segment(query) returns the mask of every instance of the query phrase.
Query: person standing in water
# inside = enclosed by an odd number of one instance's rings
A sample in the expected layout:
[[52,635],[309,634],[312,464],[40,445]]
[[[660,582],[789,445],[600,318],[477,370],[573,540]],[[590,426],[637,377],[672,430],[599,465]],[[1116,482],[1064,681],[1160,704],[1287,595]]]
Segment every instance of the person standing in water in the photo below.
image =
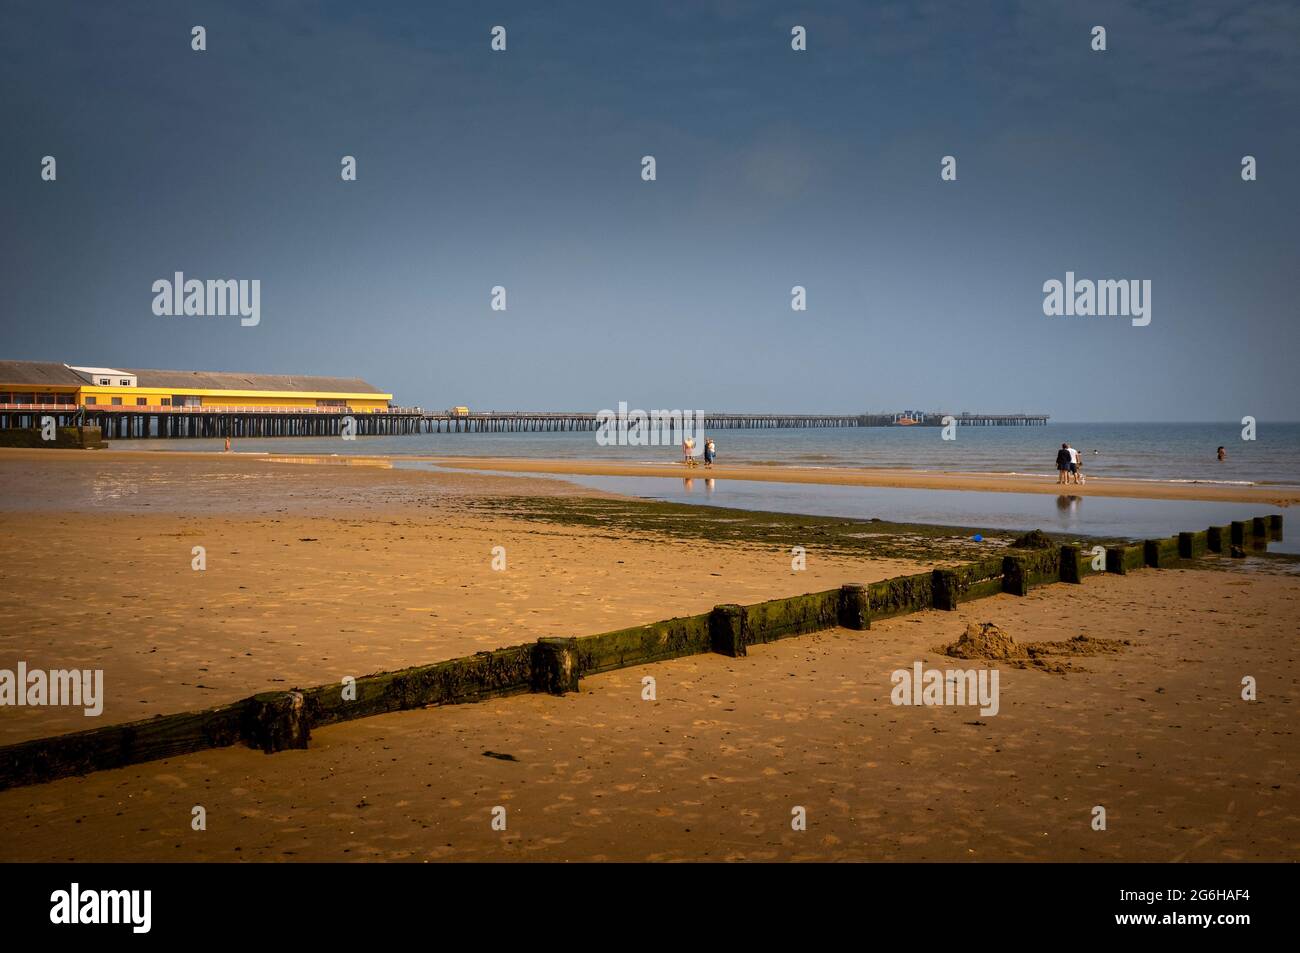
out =
[[1217,449],[1217,459],[1220,461],[1226,461],[1226,450],[1224,446],[1219,446]]

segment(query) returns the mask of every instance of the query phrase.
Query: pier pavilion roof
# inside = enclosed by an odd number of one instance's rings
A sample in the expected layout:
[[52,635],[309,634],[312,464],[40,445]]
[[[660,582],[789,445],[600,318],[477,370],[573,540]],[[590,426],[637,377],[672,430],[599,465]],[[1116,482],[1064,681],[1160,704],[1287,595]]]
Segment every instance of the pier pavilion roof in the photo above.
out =
[[180,391],[187,389],[248,391],[362,393],[383,393],[377,388],[361,379],[323,376],[259,374],[231,372],[186,371],[146,369],[128,369],[128,373],[136,375],[140,388],[174,388]]
[[37,385],[78,387],[86,383],[83,378],[64,364],[54,362],[16,361],[4,360],[0,362],[0,385]]

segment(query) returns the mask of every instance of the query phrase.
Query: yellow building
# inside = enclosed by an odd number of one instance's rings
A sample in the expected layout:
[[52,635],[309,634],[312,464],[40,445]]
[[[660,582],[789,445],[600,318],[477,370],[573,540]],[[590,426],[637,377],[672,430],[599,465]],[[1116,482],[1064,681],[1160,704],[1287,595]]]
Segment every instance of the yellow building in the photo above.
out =
[[86,367],[47,362],[0,361],[0,409],[25,410],[42,406],[63,408],[82,407],[98,411],[119,408],[150,412],[209,408],[216,412],[238,409],[252,412],[338,408],[339,412],[383,411],[390,407],[393,394],[385,393],[359,378]]

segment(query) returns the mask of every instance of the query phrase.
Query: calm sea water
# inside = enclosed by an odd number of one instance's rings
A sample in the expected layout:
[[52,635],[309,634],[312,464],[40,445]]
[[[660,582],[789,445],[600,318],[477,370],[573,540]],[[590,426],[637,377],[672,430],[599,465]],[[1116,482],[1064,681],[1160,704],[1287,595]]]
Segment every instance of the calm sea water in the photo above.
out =
[[[1259,423],[1255,441],[1242,441],[1239,423],[1052,424],[1036,427],[958,427],[956,441],[943,441],[940,428],[843,428],[771,430],[721,430],[713,432],[719,463],[773,464],[834,467],[872,467],[1043,474],[1054,475],[1055,450],[1065,441],[1084,453],[1085,474],[1135,479],[1300,485],[1300,423]],[[663,462],[681,459],[678,447],[601,447],[591,432],[527,434],[430,434],[401,437],[362,437],[349,442],[338,438],[272,438],[236,440],[236,451],[366,455],[463,455]],[[150,450],[221,449],[221,440],[139,440],[111,442],[114,447]],[[1216,460],[1216,447],[1227,448],[1227,461]]]
[[[1036,528],[1049,532],[1098,537],[1156,538],[1286,511],[1269,505],[1194,501],[1153,500],[1014,493],[767,483],[702,478],[580,477],[564,478],[594,489],[650,499],[752,510],[926,524],[984,530],[1025,530]],[[1268,543],[1269,552],[1300,554],[1300,535],[1293,529],[1289,538]]]
[[[942,441],[939,428],[870,428],[715,431],[720,462],[833,467],[875,467],[1041,474],[1054,480],[1055,450],[1066,440],[1084,453],[1086,474],[1134,479],[1300,485],[1300,424],[1260,424],[1255,442],[1241,440],[1239,424],[1054,424],[1040,427],[958,428],[956,441]],[[1042,529],[1088,536],[1155,537],[1280,511],[1271,506],[1189,501],[1135,500],[1053,495],[810,485],[707,479],[703,471],[690,478],[557,476],[584,486],[645,498],[749,509],[993,529]],[[234,442],[236,452],[408,456],[491,456],[661,462],[680,459],[677,447],[601,447],[592,432],[545,434],[433,434],[404,437],[242,439]],[[114,448],[143,450],[222,450],[222,440],[113,441]],[[1270,545],[1270,551],[1300,553],[1300,534]],[[436,464],[415,460],[397,465],[436,470]],[[1227,461],[1216,460],[1217,446],[1227,447]]]

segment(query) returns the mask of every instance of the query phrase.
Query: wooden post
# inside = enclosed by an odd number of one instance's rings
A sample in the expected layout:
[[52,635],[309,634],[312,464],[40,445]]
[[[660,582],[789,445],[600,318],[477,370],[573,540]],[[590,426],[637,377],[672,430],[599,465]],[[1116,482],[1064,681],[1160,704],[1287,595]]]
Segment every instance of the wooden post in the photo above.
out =
[[1112,546],[1106,548],[1106,572],[1114,574],[1127,574],[1129,570],[1125,563],[1125,558],[1128,546]]
[[1268,517],[1270,534],[1271,540],[1280,541],[1283,539],[1283,518],[1282,514],[1273,514]]
[[870,612],[867,586],[860,584],[846,584],[841,587],[838,608],[838,621],[842,627],[854,630],[866,630],[870,628]]
[[1245,547],[1247,523],[1240,521],[1232,521],[1230,525],[1231,540],[1231,544],[1240,547]]
[[534,649],[533,662],[533,691],[559,695],[577,691],[579,687],[579,666],[576,637],[544,637],[539,638]]
[[1255,543],[1266,543],[1269,535],[1268,520],[1266,517],[1254,517],[1251,521],[1251,534]]
[[712,652],[733,657],[742,657],[747,655],[747,642],[745,628],[746,613],[742,606],[735,604],[718,605],[712,610],[709,620],[710,643]]
[[247,745],[270,753],[292,748],[307,748],[310,737],[310,727],[305,710],[303,693],[296,691],[284,692],[269,692],[256,695],[248,700],[243,722],[243,739]]
[[1003,592],[1019,596],[1027,595],[1028,587],[1024,563],[1015,557],[1011,556],[1005,556],[1003,562]]
[[1222,526],[1211,526],[1207,528],[1207,547],[1211,552],[1224,553],[1230,551],[1231,541],[1231,530],[1228,525]]
[[1060,577],[1062,582],[1080,584],[1084,571],[1083,567],[1084,559],[1082,548],[1077,545],[1062,545],[1061,550],[1061,556]]
[[933,571],[932,590],[933,608],[948,611],[955,611],[958,605],[960,588],[956,573],[950,569],[936,569]]

